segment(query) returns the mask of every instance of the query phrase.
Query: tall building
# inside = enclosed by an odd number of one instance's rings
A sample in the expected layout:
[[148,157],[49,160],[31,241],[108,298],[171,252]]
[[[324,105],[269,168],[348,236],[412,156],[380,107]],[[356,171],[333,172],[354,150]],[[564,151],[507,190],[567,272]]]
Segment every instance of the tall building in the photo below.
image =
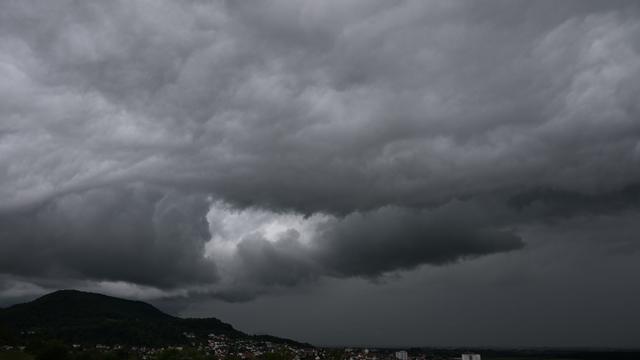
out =
[[479,354],[462,354],[461,360],[481,360],[481,355]]
[[395,353],[395,355],[396,359],[401,360],[408,360],[408,355],[407,351],[406,351],[402,350],[404,351],[399,351]]

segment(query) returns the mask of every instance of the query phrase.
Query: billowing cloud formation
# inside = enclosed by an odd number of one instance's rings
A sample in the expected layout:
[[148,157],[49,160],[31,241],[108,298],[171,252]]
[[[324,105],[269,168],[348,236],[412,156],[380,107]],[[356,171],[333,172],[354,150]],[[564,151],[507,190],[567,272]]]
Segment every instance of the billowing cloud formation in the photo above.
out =
[[393,207],[385,207],[369,212],[355,212],[343,217],[316,215],[306,218],[289,214],[275,214],[271,212],[250,209],[239,211],[219,203],[214,205],[208,215],[211,229],[215,235],[208,245],[208,252],[220,266],[225,279],[217,290],[219,295],[228,299],[243,299],[278,286],[290,286],[322,276],[379,278],[387,272],[412,269],[421,264],[445,264],[465,258],[519,249],[523,244],[520,238],[508,230],[502,229],[483,213],[484,209],[476,205],[455,202],[434,210],[415,210]]
[[188,285],[194,282],[212,282],[217,278],[214,264],[201,256],[208,237],[207,223],[201,216],[207,205],[206,201],[193,196],[181,197],[173,193],[131,188],[121,189],[107,189],[97,188],[81,193],[74,193],[56,198],[28,211],[0,215],[0,235],[3,240],[3,250],[0,256],[0,271],[14,275],[128,281],[134,283],[162,286],[179,284]]
[[250,297],[278,286],[290,286],[322,277],[374,277],[427,264],[446,264],[465,258],[519,249],[525,244],[518,228],[535,222],[554,223],[578,213],[612,214],[637,205],[634,187],[640,182],[640,42],[639,8],[635,2],[543,2],[355,1],[248,3],[185,1],[57,1],[7,1],[0,4],[0,205],[1,273],[41,284],[54,278],[152,287],[158,291],[190,291],[210,293],[231,299]]

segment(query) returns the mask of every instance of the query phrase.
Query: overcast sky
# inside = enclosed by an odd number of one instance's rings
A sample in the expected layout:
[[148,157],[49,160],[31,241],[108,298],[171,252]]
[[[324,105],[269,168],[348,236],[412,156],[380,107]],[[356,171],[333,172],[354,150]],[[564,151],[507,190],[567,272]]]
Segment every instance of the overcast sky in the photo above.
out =
[[218,317],[245,331],[285,336],[317,344],[525,346],[637,346],[640,318],[640,3],[636,1],[432,1],[344,0],[206,1],[190,0],[52,1],[0,0],[0,304],[9,305],[59,288],[75,288],[150,301],[177,315]]

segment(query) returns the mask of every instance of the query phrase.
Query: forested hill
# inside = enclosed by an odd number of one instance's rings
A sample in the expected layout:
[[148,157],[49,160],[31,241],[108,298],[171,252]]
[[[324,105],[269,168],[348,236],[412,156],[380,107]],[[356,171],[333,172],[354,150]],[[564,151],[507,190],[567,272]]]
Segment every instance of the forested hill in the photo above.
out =
[[[61,290],[43,296],[31,302],[16,305],[0,310],[0,326],[8,336],[25,340],[32,338],[58,339],[68,343],[95,344],[147,345],[152,346],[160,345],[185,344],[197,339],[204,340],[209,334],[224,335],[233,338],[247,338],[252,337],[215,318],[197,319],[183,319],[166,314],[148,303],[122,299],[104,295],[73,290]],[[270,337],[273,342],[296,343],[289,340]]]

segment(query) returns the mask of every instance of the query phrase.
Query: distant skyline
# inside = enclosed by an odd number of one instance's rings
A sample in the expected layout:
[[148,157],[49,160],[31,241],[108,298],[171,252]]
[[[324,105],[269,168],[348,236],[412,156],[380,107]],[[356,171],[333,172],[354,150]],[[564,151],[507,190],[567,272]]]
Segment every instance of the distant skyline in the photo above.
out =
[[637,347],[640,306],[640,4],[636,1],[472,1],[284,0],[256,2],[183,0],[54,1],[0,1],[0,307],[31,299],[53,290],[71,288],[148,301],[179,316],[215,316],[246,332],[271,334],[322,345],[565,347]]

